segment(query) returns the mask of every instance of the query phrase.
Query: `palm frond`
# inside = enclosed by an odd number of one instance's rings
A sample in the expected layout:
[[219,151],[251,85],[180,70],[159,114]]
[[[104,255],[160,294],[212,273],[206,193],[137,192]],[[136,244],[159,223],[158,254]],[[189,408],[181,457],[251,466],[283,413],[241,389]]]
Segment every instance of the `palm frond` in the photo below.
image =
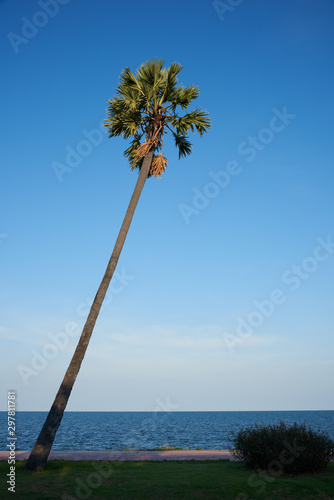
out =
[[131,112],[125,113],[122,112],[118,113],[110,113],[105,121],[104,126],[108,129],[109,137],[122,136],[126,139],[131,136],[133,136],[139,131],[141,122],[141,114],[137,112]]
[[158,80],[162,78],[161,71],[163,67],[164,61],[163,59],[157,59],[155,58],[142,64],[138,69],[136,73],[136,79],[141,83],[154,87]]
[[198,109],[192,111],[186,115],[187,119],[192,122],[200,136],[201,136],[211,128],[211,121],[209,117],[209,115],[207,111],[202,111]]
[[167,164],[167,159],[161,154],[157,154],[159,155],[154,155],[153,159],[149,173],[148,177],[155,176],[156,178],[160,178],[163,173],[165,172]]
[[187,135],[189,131],[195,132],[195,129],[202,136],[211,126],[211,122],[208,113],[205,111],[195,110],[187,114],[182,117],[176,115],[168,117],[167,120],[176,130],[178,134]]
[[128,158],[131,170],[132,170],[141,166],[143,160],[139,158],[138,157],[136,153],[139,146],[140,146],[140,142],[141,136],[140,134],[135,134],[135,136],[130,145],[126,150],[123,155]]
[[152,94],[148,98],[149,101],[153,100],[154,108],[156,107],[157,103],[157,99],[159,94],[163,88],[165,79],[165,75],[162,69],[164,63],[164,59],[155,59],[154,59],[145,63],[141,65],[137,71],[136,76],[137,81],[144,90],[145,94]]
[[117,91],[121,94],[123,93],[124,89],[130,88],[129,89],[135,90],[140,93],[143,93],[142,88],[141,90],[140,84],[134,75],[131,71],[129,67],[126,67],[121,73],[118,88],[117,86]]
[[184,135],[177,134],[174,132],[172,132],[174,137],[175,143],[175,145],[178,149],[179,153],[179,159],[182,157],[186,157],[186,156],[191,154],[192,152],[192,146],[190,142],[186,136]]
[[122,90],[122,96],[123,97],[119,98],[120,102],[120,106],[122,106],[124,112],[129,111],[135,111],[138,109],[140,109],[140,105],[142,97],[140,93],[135,89],[129,88],[131,87],[127,87]]
[[136,106],[130,92],[126,98],[116,97],[109,101],[109,105],[107,108],[107,117],[105,121],[104,126],[108,129],[109,137],[120,136],[127,138],[138,132],[142,119],[142,114],[140,110],[138,110],[138,106]]
[[145,141],[144,143],[140,144],[136,152],[136,154],[139,159],[143,158],[149,153],[152,148],[153,144],[152,141]]
[[177,75],[183,68],[181,64],[175,62],[171,64],[171,65],[165,72],[165,77],[164,88],[161,96],[159,102],[160,106],[164,102],[168,102],[171,100],[171,96],[175,93],[176,89],[177,81],[178,83]]
[[170,97],[170,101],[174,112],[176,108],[179,104],[182,109],[186,109],[194,99],[196,99],[199,95],[199,88],[195,86],[191,86],[185,87],[181,85],[177,87]]

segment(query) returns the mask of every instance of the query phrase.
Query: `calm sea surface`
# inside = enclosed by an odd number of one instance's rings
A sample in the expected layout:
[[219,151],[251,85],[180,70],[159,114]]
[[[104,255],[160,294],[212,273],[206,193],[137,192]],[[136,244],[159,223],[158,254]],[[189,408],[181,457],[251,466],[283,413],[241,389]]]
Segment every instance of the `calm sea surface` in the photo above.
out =
[[[266,425],[283,421],[287,424],[295,422],[309,424],[313,429],[325,431],[334,439],[334,411],[312,411],[210,412],[162,412],[66,412],[64,416],[53,446],[53,450],[124,450],[126,447],[148,449],[161,446],[166,443],[170,446],[176,446],[207,449],[228,449],[230,445],[229,437],[232,431],[237,431],[241,428],[251,426],[256,423]],[[33,446],[48,412],[16,412],[16,424],[17,450],[30,450]],[[0,440],[0,450],[6,450],[7,440],[7,412],[0,412],[1,433]]]

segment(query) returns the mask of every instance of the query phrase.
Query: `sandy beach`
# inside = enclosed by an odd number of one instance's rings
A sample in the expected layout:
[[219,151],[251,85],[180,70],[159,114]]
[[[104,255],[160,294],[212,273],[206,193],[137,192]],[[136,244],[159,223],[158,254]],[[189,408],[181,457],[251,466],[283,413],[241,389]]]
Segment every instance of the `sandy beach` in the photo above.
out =
[[[87,450],[68,450],[64,451],[50,451],[49,460],[95,460],[118,461],[146,461],[181,460],[219,460],[221,459],[236,460],[228,450],[189,450],[145,451],[121,451],[105,450],[101,451]],[[24,460],[28,458],[30,451],[16,451],[16,460]],[[8,451],[0,451],[0,460],[8,460]]]

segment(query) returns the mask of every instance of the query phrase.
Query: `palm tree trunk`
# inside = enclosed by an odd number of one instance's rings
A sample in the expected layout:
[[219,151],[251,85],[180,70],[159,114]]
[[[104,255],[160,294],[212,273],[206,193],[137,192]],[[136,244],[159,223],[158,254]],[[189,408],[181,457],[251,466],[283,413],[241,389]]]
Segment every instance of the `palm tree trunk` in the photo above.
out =
[[99,313],[109,285],[115,269],[131,223],[135,209],[149,172],[153,156],[153,150],[144,158],[136,185],[132,196],[109,262],[105,273],[94,300],[77,346],[69,366],[44,424],[26,464],[26,469],[33,470],[43,470],[45,466],[70,395],[81,365]]

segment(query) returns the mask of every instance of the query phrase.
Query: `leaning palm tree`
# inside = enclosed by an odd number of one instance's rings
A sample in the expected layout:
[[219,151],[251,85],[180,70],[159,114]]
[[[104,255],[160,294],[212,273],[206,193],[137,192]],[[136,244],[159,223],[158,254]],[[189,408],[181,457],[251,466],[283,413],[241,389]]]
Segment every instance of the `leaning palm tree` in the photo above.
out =
[[167,160],[163,155],[164,135],[170,131],[174,139],[180,158],[191,154],[191,145],[187,136],[189,131],[198,132],[201,136],[211,127],[208,112],[196,109],[181,116],[177,115],[177,109],[187,109],[191,102],[200,95],[198,87],[178,85],[177,76],[183,66],[175,62],[167,69],[163,68],[164,61],[154,59],[140,66],[135,76],[127,66],[121,74],[116,96],[108,102],[106,125],[110,137],[121,136],[127,139],[132,137],[132,142],[124,154],[128,158],[131,169],[139,169],[138,179],[104,276],[95,297],[74,354],[42,429],[26,464],[28,470],[43,470],[50,452],[71,392],[82,362],[106,293],[115,269],[137,204],[147,177],[160,177],[167,167]]

